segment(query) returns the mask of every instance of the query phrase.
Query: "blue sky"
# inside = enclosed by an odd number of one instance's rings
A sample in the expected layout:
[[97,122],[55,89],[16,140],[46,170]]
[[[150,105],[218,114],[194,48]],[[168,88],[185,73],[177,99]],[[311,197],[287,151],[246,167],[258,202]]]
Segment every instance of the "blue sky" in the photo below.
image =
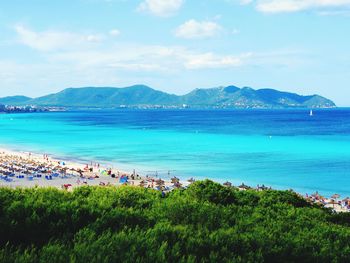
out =
[[206,88],[229,85],[248,86],[255,88],[272,88],[304,94],[320,94],[332,99],[340,106],[350,106],[350,0],[62,0],[58,1],[36,0],[5,0],[0,2],[0,96],[20,94],[38,96],[59,91],[68,87],[95,86],[108,86],[121,87],[141,83],[170,93],[183,94],[195,88]]

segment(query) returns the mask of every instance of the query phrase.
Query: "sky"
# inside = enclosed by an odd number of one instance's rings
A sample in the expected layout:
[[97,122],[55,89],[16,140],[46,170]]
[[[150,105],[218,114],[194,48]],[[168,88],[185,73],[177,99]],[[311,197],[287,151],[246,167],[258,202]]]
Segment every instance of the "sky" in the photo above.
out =
[[34,97],[45,95],[70,87],[98,86],[123,87],[138,84],[144,84],[156,89],[175,94],[184,94],[196,88],[207,88],[231,85],[259,88],[271,88],[303,94],[319,94],[335,101],[338,106],[350,106],[350,0],[59,0],[55,1],[39,0],[0,0],[0,97],[19,94]]

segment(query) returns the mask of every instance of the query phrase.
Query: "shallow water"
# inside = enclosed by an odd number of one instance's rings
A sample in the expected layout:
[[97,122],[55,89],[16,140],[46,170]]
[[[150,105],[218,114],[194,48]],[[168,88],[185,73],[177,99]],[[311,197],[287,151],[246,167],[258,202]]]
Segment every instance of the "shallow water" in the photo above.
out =
[[0,145],[10,148],[41,153],[50,153],[63,158],[79,159],[83,161],[103,161],[128,170],[135,168],[143,174],[154,174],[156,170],[162,177],[166,177],[167,173],[185,178],[192,176],[199,178],[210,178],[222,182],[228,180],[236,184],[244,183],[252,185],[263,184],[280,189],[293,189],[302,193],[320,192],[326,195],[337,193],[350,196],[350,109],[331,109],[327,110],[314,110],[314,116],[310,118],[308,110],[147,110],[97,110],[54,113],[18,114],[0,115]]

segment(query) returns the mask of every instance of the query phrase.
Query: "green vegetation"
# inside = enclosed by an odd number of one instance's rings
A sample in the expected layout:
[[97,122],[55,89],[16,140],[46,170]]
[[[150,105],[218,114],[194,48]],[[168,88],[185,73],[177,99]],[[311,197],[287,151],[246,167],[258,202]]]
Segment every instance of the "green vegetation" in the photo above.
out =
[[55,106],[74,107],[101,107],[103,108],[125,106],[153,106],[157,105],[182,107],[185,104],[194,107],[251,108],[313,108],[336,107],[333,102],[323,97],[317,95],[307,96],[302,96],[297,94],[268,89],[255,90],[247,87],[241,89],[237,87],[233,86],[205,89],[197,89],[185,95],[179,96],[155,90],[142,84],[129,87],[123,88],[96,87],[76,88],[69,88],[57,93],[33,99],[21,96],[0,98],[0,104],[21,105]]
[[335,215],[329,210],[311,205],[294,193],[287,191],[239,191],[233,188],[226,188],[209,180],[193,183],[187,190],[176,190],[163,197],[159,192],[149,189],[130,187],[82,187],[70,192],[55,189],[39,188],[13,190],[5,188],[0,188],[0,262],[172,262],[350,262],[350,214]]
[[8,97],[0,98],[0,104],[9,105],[19,105],[24,103],[24,104],[30,100],[31,100],[31,98],[24,96],[10,96]]

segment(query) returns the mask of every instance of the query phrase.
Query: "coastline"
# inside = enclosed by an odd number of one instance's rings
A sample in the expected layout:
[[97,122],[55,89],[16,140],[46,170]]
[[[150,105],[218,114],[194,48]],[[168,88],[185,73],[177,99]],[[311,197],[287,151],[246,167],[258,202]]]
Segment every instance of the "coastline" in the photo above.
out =
[[[64,178],[60,176],[54,177],[49,180],[44,177],[38,178],[25,176],[25,178],[16,178],[20,173],[15,173],[9,181],[0,180],[0,187],[8,187],[12,188],[21,187],[54,187],[60,189],[70,190],[83,185],[98,186],[120,186],[124,184],[128,184],[134,186],[139,186],[143,183],[145,187],[151,188],[155,188],[160,178],[137,174],[134,169],[134,174],[121,169],[110,166],[103,163],[86,162],[63,158],[58,158],[53,155],[44,153],[40,154],[33,152],[21,151],[0,147],[0,165],[4,164],[8,160],[9,160],[19,163],[26,164],[29,168],[33,162],[33,166],[41,166],[50,171],[46,174],[57,173],[62,168],[72,172],[67,172],[68,176]],[[165,190],[172,190],[172,185],[171,181],[164,181]],[[181,182],[181,185],[188,185],[188,182]],[[128,181],[121,180],[126,177]],[[77,172],[82,170],[82,173]],[[0,175],[1,173],[1,166],[0,168]],[[56,168],[60,166],[60,169]]]
[[[57,158],[73,159],[84,163],[91,160],[106,161],[108,165],[112,165],[130,172],[134,169],[145,174],[157,171],[165,177],[168,170],[172,170],[171,174],[186,180],[192,176],[199,180],[209,179],[222,183],[227,180],[238,186],[243,182],[252,186],[263,183],[279,190],[293,189],[297,192],[310,194],[318,191],[327,196],[337,193],[344,197],[349,195],[350,178],[346,175],[350,167],[350,142],[348,132],[350,125],[346,117],[350,111],[342,111],[336,114],[332,111],[314,112],[315,116],[311,119],[308,112],[290,110],[253,112],[249,111],[191,112],[167,111],[161,112],[127,111],[92,111],[74,112],[13,115],[2,118],[1,123],[3,128],[0,146],[19,150],[54,153]],[[344,123],[336,129],[331,123]],[[316,126],[323,129],[315,129]],[[336,183],[332,183],[336,177]]]
[[[109,166],[105,163],[86,162],[67,158],[59,158],[53,155],[49,155],[45,153],[41,154],[33,152],[21,151],[0,147],[0,187],[8,187],[13,188],[22,187],[26,188],[37,187],[53,187],[70,191],[77,187],[86,185],[93,186],[114,186],[129,185],[150,188],[164,192],[170,191],[176,188],[186,187],[196,180],[192,178],[187,181],[178,179],[177,177],[167,179],[162,177],[137,174],[135,170],[131,173],[113,166]],[[337,201],[338,197],[335,195],[327,198],[317,192],[311,195],[296,193],[310,202],[332,209],[336,212],[350,212],[350,199],[348,198],[341,201]],[[2,173],[4,167],[10,170],[9,162],[25,167],[21,172],[12,174],[11,178]],[[33,166],[42,167],[47,170],[47,176],[55,173],[60,175],[45,177],[36,177],[37,172],[25,173],[25,169],[31,169]],[[254,188],[243,183],[239,186],[235,186],[240,190],[245,190],[250,189],[258,191],[268,190],[273,188],[262,185]],[[230,182],[220,183],[226,186],[234,186]],[[24,173],[23,177],[18,176]]]

